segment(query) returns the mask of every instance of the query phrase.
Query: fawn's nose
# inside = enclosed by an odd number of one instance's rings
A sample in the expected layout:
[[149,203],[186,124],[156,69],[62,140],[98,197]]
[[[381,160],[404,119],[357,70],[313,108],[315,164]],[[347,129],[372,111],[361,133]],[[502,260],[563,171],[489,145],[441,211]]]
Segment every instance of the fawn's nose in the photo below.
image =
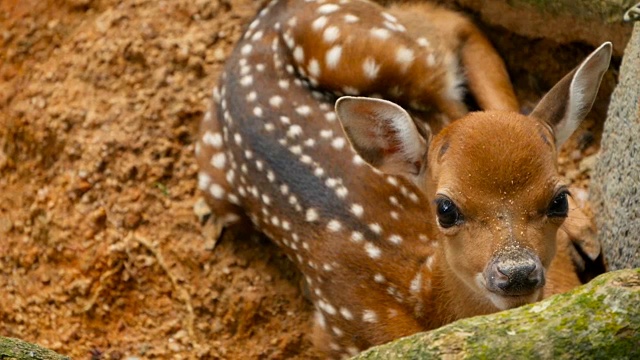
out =
[[545,282],[544,270],[539,258],[528,250],[522,250],[518,251],[511,251],[495,256],[485,270],[485,278],[488,290],[503,295],[512,296],[527,295],[544,286]]

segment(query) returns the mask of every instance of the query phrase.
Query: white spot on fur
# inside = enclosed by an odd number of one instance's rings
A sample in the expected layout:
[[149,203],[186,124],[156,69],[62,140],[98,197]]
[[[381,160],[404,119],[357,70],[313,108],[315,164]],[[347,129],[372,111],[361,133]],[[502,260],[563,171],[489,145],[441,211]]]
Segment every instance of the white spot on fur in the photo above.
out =
[[332,137],[333,136],[333,132],[334,131],[325,129],[320,131],[320,136],[323,138],[327,139]]
[[329,51],[328,50],[325,57],[325,61],[327,68],[331,69],[335,69],[337,67],[341,57],[342,51],[342,46],[336,45],[337,46],[333,46]]
[[429,40],[423,37],[421,37],[416,40],[419,46],[424,47],[429,47],[430,45],[430,44]]
[[320,66],[318,60],[314,59],[312,59],[309,61],[308,70],[310,75],[317,78],[318,77],[320,76],[321,71]]
[[343,334],[342,330],[334,326],[333,325],[332,330],[337,337],[339,337],[343,336]]
[[343,307],[341,307],[339,311],[342,316],[347,320],[353,320],[353,314],[347,309]]
[[320,31],[326,25],[328,20],[326,16],[321,16],[315,19],[312,23],[312,28],[316,31]]
[[336,11],[339,10],[340,6],[335,4],[325,4],[318,7],[317,12],[321,14],[328,14]]
[[248,55],[252,52],[253,46],[250,44],[245,44],[241,49],[241,53],[243,56],[247,56]]
[[374,58],[368,57],[364,62],[362,66],[364,74],[366,77],[372,80],[376,78],[378,75],[380,69],[380,65],[378,65]]
[[225,194],[225,192],[223,188],[220,185],[216,184],[211,184],[209,190],[212,196],[216,199],[223,199]]
[[362,234],[362,233],[355,231],[351,234],[351,241],[355,242],[353,243],[358,243],[362,241],[364,238]]
[[315,314],[315,321],[318,326],[323,329],[326,329],[326,321],[324,316],[320,311],[316,311]]
[[340,35],[340,31],[338,27],[334,26],[329,26],[324,30],[323,34],[323,38],[326,43],[332,43],[336,40],[337,40]]
[[327,229],[332,232],[336,232],[340,230],[342,228],[342,224],[338,221],[336,220],[332,220],[328,222]]
[[348,190],[347,188],[343,186],[339,186],[336,190],[336,194],[339,198],[344,199],[348,194]]
[[284,90],[288,89],[290,84],[289,80],[283,79],[284,80],[279,80],[278,83],[279,87]]
[[381,249],[369,242],[367,242],[364,247],[369,257],[373,259],[377,259],[380,257],[381,253]]
[[381,235],[382,230],[381,226],[377,223],[373,223],[369,225],[370,230],[379,235],[380,233]]
[[319,216],[317,212],[314,208],[311,208],[307,209],[305,217],[307,222],[313,222],[317,220],[318,220]]
[[346,142],[344,138],[342,137],[338,137],[334,139],[333,140],[331,144],[332,146],[333,147],[338,150],[342,150],[343,149]]
[[375,323],[378,321],[377,314],[372,310],[364,310],[362,319],[364,322]]
[[360,204],[354,203],[351,207],[351,211],[355,216],[359,218],[362,217],[364,210],[362,206]]
[[224,153],[218,153],[211,157],[211,165],[218,169],[222,169],[225,167],[226,163],[226,157]]
[[208,131],[204,134],[203,138],[203,142],[217,149],[221,148],[223,143],[221,134],[216,132],[217,133],[213,133]]
[[378,273],[374,275],[374,281],[377,283],[384,283],[385,281],[385,277],[381,274]]
[[326,112],[324,116],[325,116],[325,120],[327,120],[329,122],[335,122],[337,118],[335,113],[330,111],[328,112]]
[[298,155],[302,154],[302,147],[299,145],[293,145],[295,146],[291,146],[289,149],[292,153]]
[[272,107],[277,108],[281,105],[283,101],[282,97],[278,96],[274,96],[269,99],[269,103]]
[[203,172],[199,172],[198,175],[198,188],[202,190],[206,190],[209,186],[211,182],[211,177],[207,174]]
[[251,38],[252,41],[257,41],[261,39],[263,35],[263,31],[257,31]]
[[416,275],[413,279],[410,284],[410,292],[413,294],[418,294],[421,289],[422,281],[422,272],[418,271]]
[[243,77],[242,77],[240,81],[240,83],[243,87],[247,87],[251,85],[252,85],[253,81],[253,77],[251,75],[247,75]]
[[348,23],[354,23],[358,21],[359,21],[359,17],[356,16],[351,14],[346,14],[344,17],[345,22]]
[[381,28],[372,28],[370,31],[371,35],[382,40],[385,40],[389,38],[390,37],[390,33],[389,30]]
[[415,58],[414,51],[408,48],[404,47],[400,47],[396,52],[396,56],[395,59],[397,63],[401,66],[401,71],[405,72],[413,62]]
[[302,63],[304,60],[304,51],[302,47],[297,45],[293,52],[294,59],[299,63]]
[[290,138],[294,139],[299,136],[302,135],[302,130],[301,126],[297,125],[294,124],[293,126],[292,124],[287,132],[287,136]]
[[298,114],[302,116],[306,116],[310,115],[312,111],[310,107],[306,105],[303,105],[299,106],[295,109]]

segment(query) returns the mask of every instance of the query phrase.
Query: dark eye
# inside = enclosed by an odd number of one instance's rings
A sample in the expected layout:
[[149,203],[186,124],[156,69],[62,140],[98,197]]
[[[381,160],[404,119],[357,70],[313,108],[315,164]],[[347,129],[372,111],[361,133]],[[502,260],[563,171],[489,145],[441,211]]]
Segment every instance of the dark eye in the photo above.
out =
[[436,210],[438,221],[441,227],[445,228],[449,228],[453,226],[458,224],[462,219],[461,215],[457,207],[452,200],[446,197],[441,197],[436,200]]
[[569,193],[565,190],[556,195],[550,204],[547,213],[547,217],[567,217],[569,208],[568,203],[567,197]]

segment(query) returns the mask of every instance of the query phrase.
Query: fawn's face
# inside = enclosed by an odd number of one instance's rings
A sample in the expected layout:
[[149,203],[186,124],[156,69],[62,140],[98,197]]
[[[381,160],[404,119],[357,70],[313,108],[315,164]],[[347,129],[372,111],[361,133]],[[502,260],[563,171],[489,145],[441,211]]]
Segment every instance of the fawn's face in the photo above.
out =
[[449,126],[434,138],[429,149],[426,179],[427,183],[423,186],[436,215],[435,222],[443,235],[441,239],[447,265],[460,281],[478,295],[490,300],[498,309],[505,309],[538,300],[545,281],[545,273],[555,253],[557,231],[568,213],[566,186],[557,173],[556,153],[553,135],[549,127],[537,120],[513,113],[488,112],[473,113]]
[[540,102],[529,117],[513,113],[491,111],[470,114],[456,121],[432,138],[429,129],[416,122],[398,105],[378,99],[343,97],[336,104],[336,111],[353,148],[370,165],[386,173],[405,177],[413,181],[426,195],[436,215],[435,224],[441,232],[447,273],[452,273],[468,288],[492,302],[500,310],[539,300],[545,281],[545,271],[555,254],[556,232],[568,213],[567,190],[557,173],[556,150],[574,131],[590,110],[611,57],[611,43],[604,43],[573,71],[562,79]]

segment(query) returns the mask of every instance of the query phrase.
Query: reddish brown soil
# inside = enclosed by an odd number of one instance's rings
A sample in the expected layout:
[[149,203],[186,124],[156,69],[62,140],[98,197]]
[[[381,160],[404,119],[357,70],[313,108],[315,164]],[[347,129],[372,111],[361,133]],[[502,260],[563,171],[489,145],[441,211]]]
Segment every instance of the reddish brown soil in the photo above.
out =
[[[0,335],[23,338],[79,359],[162,358],[317,358],[310,341],[311,307],[299,291],[299,274],[280,252],[265,239],[253,234],[227,234],[212,251],[192,208],[198,196],[193,146],[197,127],[223,62],[243,27],[259,6],[255,1],[184,0],[2,0],[0,8]],[[535,75],[533,64],[543,62],[556,78],[587,52],[579,49],[566,50],[560,62],[541,55],[530,61],[526,52],[505,40],[497,43],[499,49],[517,54],[507,57],[526,108],[551,81]],[[596,151],[602,112],[601,108],[566,148],[561,159],[562,168],[580,187],[587,187],[589,168],[584,159]],[[553,44],[535,43],[540,50],[555,51]]]

